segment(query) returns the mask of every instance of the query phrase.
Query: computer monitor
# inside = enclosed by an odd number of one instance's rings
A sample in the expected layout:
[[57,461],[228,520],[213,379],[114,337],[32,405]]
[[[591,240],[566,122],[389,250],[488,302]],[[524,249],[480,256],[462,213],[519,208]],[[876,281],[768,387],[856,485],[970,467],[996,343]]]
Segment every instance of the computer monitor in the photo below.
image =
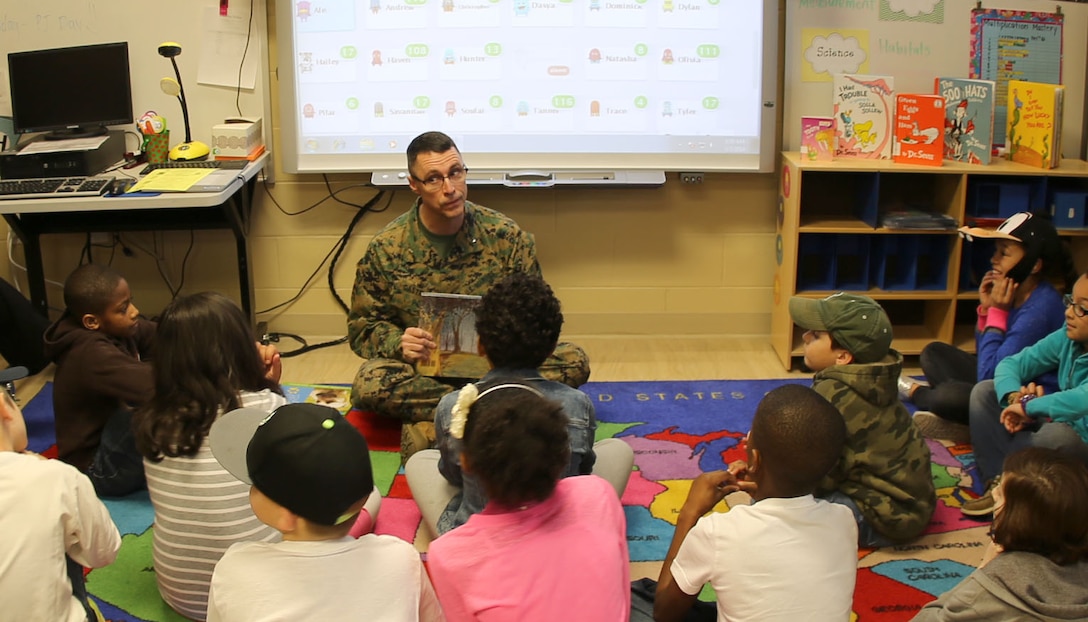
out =
[[94,136],[107,133],[107,126],[133,123],[129,59],[127,42],[111,43],[9,53],[8,63],[13,123],[15,133],[46,132],[45,139],[58,139]]

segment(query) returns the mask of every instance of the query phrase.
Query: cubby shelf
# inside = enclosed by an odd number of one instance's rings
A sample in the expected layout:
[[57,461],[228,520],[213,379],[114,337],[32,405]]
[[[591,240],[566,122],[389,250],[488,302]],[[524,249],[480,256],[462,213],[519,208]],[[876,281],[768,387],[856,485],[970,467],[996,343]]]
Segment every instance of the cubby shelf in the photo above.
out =
[[990,247],[983,243],[966,244],[954,230],[893,229],[881,226],[881,218],[888,210],[919,209],[947,215],[961,226],[979,219],[999,220],[1019,211],[1045,211],[1053,215],[1060,234],[1071,240],[1078,269],[1088,268],[1088,184],[1088,162],[1063,159],[1060,168],[1045,170],[1000,160],[983,167],[947,161],[942,167],[897,164],[889,161],[847,160],[816,162],[805,160],[796,152],[785,152],[781,170],[771,343],[786,369],[790,369],[793,357],[801,354],[801,331],[794,326],[788,312],[789,296],[821,298],[841,290],[862,293],[880,301],[896,328],[893,346],[903,354],[916,354],[931,341],[950,343],[972,352],[974,348],[973,329],[979,276],[989,268]]

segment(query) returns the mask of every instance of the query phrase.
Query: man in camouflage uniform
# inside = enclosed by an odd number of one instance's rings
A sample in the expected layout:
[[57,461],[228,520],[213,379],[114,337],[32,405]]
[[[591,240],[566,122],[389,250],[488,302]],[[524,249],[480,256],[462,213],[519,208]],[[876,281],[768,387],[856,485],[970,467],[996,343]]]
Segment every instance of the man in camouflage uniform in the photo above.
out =
[[[407,148],[409,186],[419,196],[411,208],[375,235],[358,265],[348,322],[348,338],[353,351],[364,359],[352,386],[351,399],[353,407],[402,420],[402,461],[417,451],[434,445],[434,411],[441,397],[465,383],[419,375],[414,365],[436,349],[435,337],[418,327],[420,293],[429,292],[481,295],[514,270],[540,274],[533,237],[500,213],[467,201],[466,167],[453,140],[439,132],[427,132],[415,138]],[[584,351],[574,344],[560,343],[539,371],[543,377],[577,388],[589,379],[589,361]]]
[[807,332],[803,334],[805,363],[814,373],[813,388],[840,411],[847,425],[847,439],[840,461],[817,487],[816,496],[851,508],[858,522],[860,547],[880,547],[913,539],[922,533],[934,512],[936,501],[928,447],[899,398],[897,384],[903,360],[899,353],[891,349],[892,329],[889,319],[880,305],[868,297],[839,293],[823,299],[792,297],[789,302],[789,311],[795,323]]

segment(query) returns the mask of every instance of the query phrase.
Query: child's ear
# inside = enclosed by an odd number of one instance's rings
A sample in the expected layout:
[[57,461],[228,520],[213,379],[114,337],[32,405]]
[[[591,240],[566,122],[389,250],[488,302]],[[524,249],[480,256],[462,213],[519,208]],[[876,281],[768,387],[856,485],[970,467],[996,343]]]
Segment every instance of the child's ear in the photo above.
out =
[[835,351],[836,353],[836,364],[842,365],[851,364],[854,360],[852,353],[845,349],[840,348]]
[[297,531],[299,526],[299,517],[289,510],[281,506],[276,507],[273,527],[282,533],[291,533]]
[[756,474],[760,471],[762,464],[762,456],[760,450],[753,447],[749,449],[748,470],[748,474],[747,478],[750,482]]
[[81,322],[84,328],[95,331],[100,330],[101,324],[98,317],[93,314],[84,314],[81,318]]

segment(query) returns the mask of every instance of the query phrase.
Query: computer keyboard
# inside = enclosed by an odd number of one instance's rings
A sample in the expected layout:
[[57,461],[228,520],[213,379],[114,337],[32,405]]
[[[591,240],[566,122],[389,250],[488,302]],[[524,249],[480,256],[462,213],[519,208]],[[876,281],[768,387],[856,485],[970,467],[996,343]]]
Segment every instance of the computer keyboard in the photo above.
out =
[[145,168],[140,171],[140,175],[145,175],[157,169],[168,168],[219,168],[231,170],[232,169],[239,170],[244,168],[250,162],[247,160],[205,160],[203,161],[170,161],[158,163],[150,163]]
[[74,197],[85,196],[99,196],[103,190],[115,177],[109,176],[96,176],[94,177],[77,177],[39,178],[8,180],[0,180],[0,200],[9,199],[44,198]]

